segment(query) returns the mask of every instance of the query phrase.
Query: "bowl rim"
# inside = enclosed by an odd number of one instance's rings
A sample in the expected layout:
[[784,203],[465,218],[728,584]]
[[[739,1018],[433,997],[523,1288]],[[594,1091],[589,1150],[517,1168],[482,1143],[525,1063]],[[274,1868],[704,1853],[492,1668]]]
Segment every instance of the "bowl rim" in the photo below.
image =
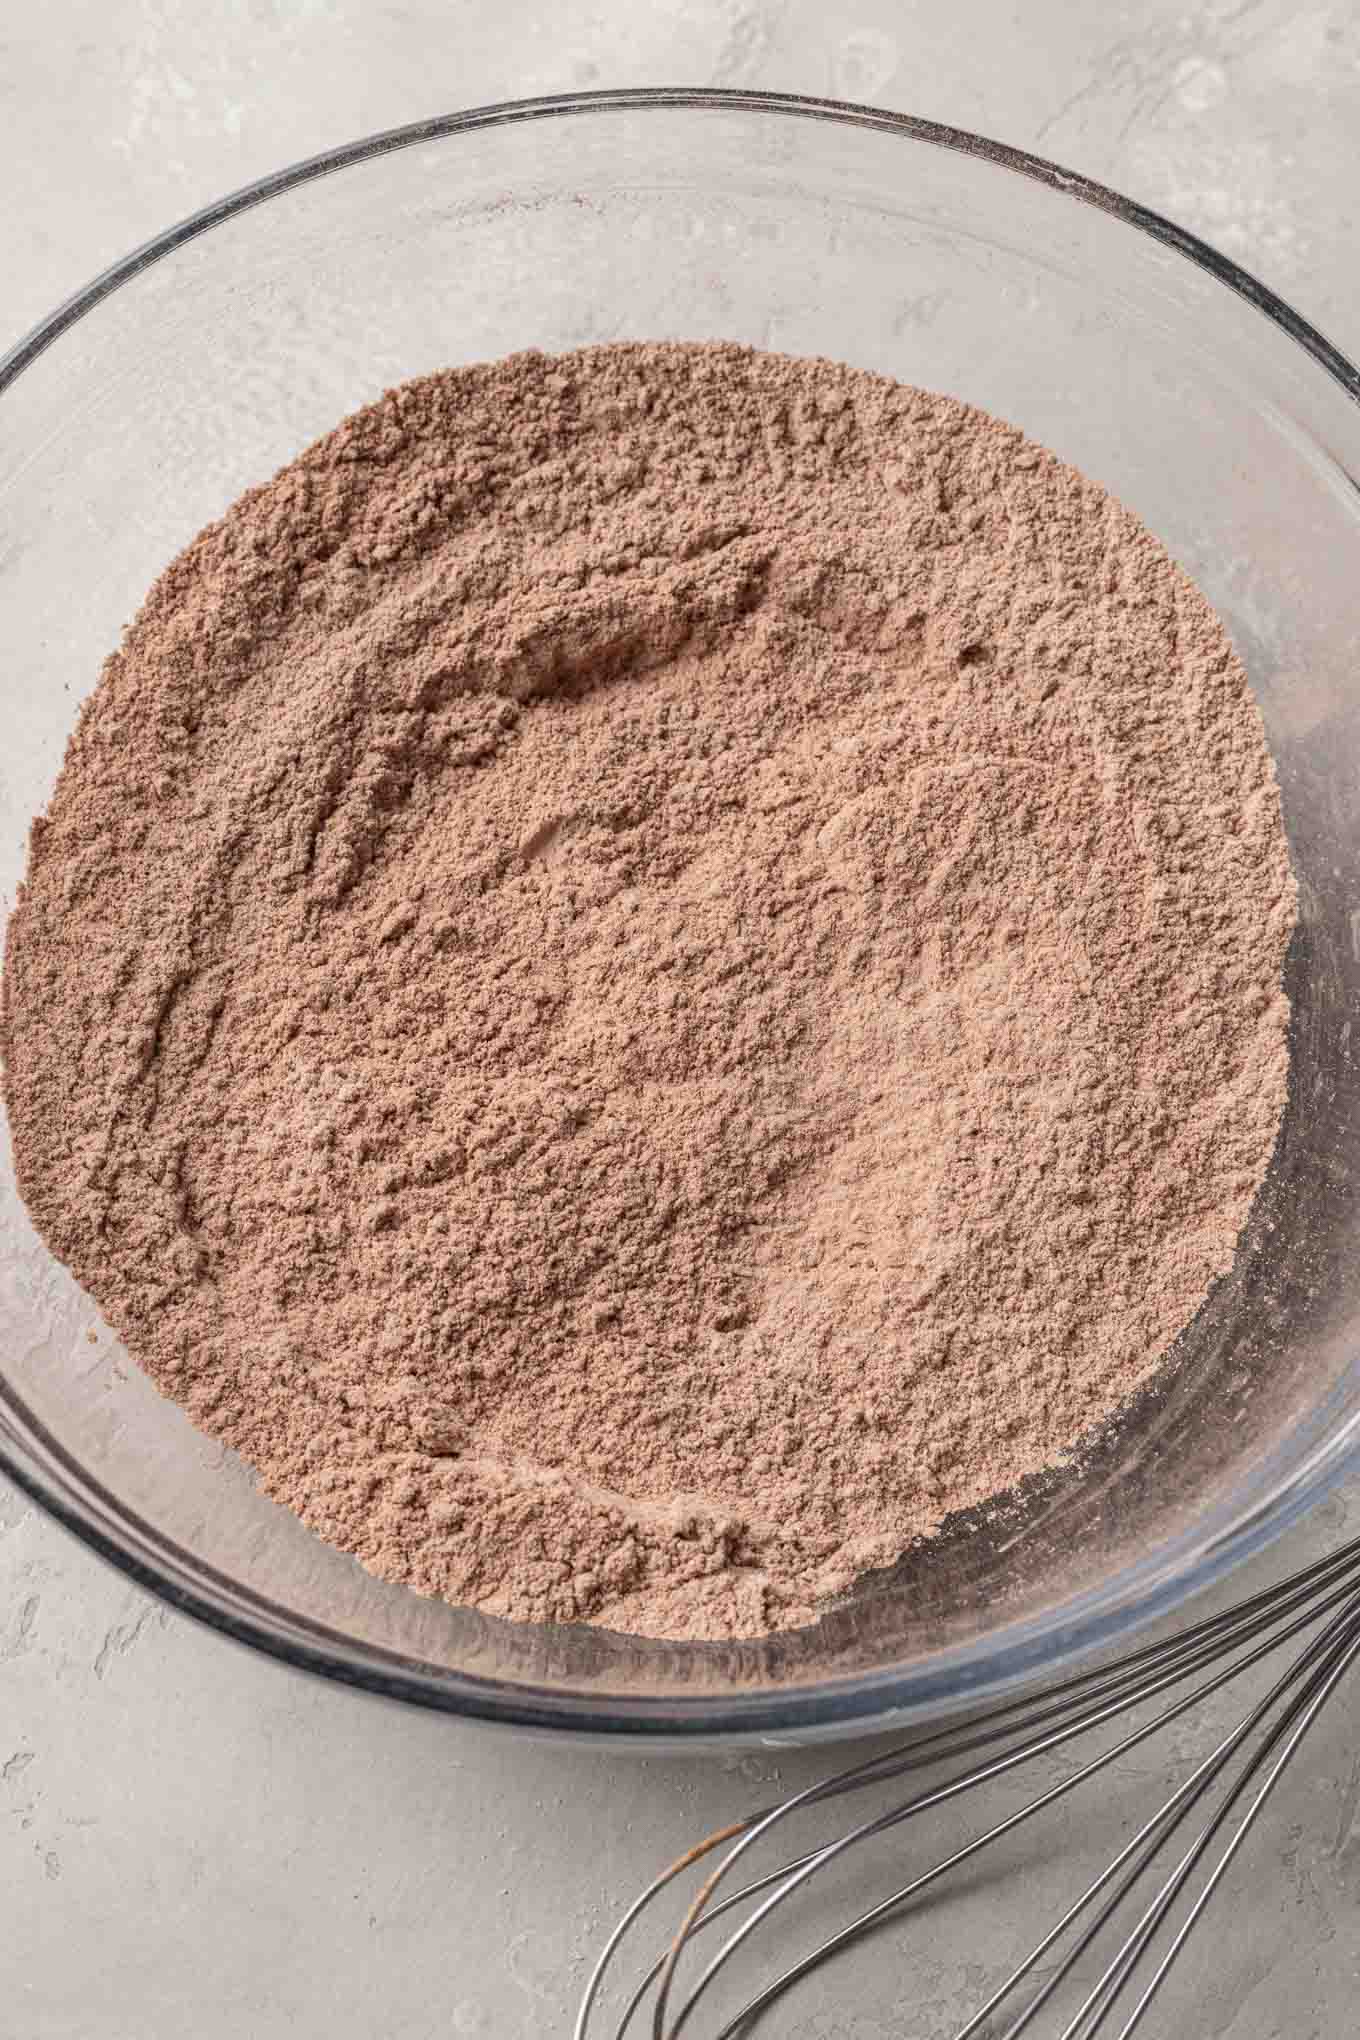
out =
[[654,109],[736,110],[815,119],[891,133],[996,164],[1107,213],[1172,248],[1248,302],[1311,354],[1351,397],[1360,403],[1360,369],[1315,326],[1248,270],[1166,216],[1104,184],[1035,153],[929,118],[826,97],[730,87],[653,86],[600,89],[493,102],[382,130],[306,157],[250,182],[192,212],[110,264],[64,300],[0,356],[0,393],[72,326],[129,281],[192,240],[261,203],[321,177],[421,143],[479,129],[550,117]]
[[[927,1718],[1014,1690],[1149,1623],[1281,1535],[1360,1459],[1360,1414],[1323,1437],[1281,1486],[1240,1506],[1210,1534],[1184,1528],[1157,1550],[1061,1604],[1061,1652],[1052,1652],[1053,1615],[1024,1618],[987,1638],[985,1660],[973,1644],[956,1644],[923,1669],[893,1668],[808,1683],[694,1698],[532,1687],[426,1664],[298,1615],[175,1546],[83,1469],[0,1375],[0,1471],[94,1552],[142,1587],[215,1630],[300,1670],[452,1715],[655,1748],[720,1741],[810,1742]],[[219,225],[313,180],[407,148],[481,129],[556,117],[652,111],[720,111],[817,120],[877,131],[985,161],[1099,210],[1161,243],[1241,298],[1304,350],[1348,398],[1360,405],[1360,368],[1267,285],[1199,237],[1134,199],[1039,155],[924,117],[829,98],[737,88],[660,86],[593,90],[490,103],[386,129],[291,163],[196,210],[99,272],[0,356],[0,395],[82,318],[147,269]],[[41,1443],[41,1457],[8,1427],[6,1411],[21,1415],[25,1436]]]

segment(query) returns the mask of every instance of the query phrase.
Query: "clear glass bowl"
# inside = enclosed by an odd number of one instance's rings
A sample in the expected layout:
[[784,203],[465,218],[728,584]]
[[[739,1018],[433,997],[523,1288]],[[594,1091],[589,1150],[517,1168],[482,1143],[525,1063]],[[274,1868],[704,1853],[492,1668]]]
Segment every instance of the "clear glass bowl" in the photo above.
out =
[[1295,1007],[1293,1086],[1281,1148],[1235,1272],[1200,1315],[1160,1384],[1110,1427],[1084,1466],[1037,1483],[1002,1532],[980,1512],[805,1630],[761,1643],[666,1646],[584,1629],[516,1626],[380,1584],[256,1493],[246,1468],[198,1433],[132,1366],[31,1230],[7,1169],[0,1194],[0,1458],[17,1481],[98,1551],[178,1606],[286,1661],[399,1698],[458,1713],[648,1743],[744,1735],[791,1742],[932,1715],[1031,1678],[1163,1611],[1280,1532],[1349,1465],[1359,1421],[1359,1091],[1349,1038],[1360,992],[1360,418],[1358,374],[1283,303],[1209,249],[1141,208],[1033,158],[919,120],[774,95],[675,91],[596,94],[485,109],[381,135],[268,178],[187,221],[98,278],[0,362],[0,566],[7,738],[0,770],[0,878],[12,898],[29,817],[45,803],[77,705],[156,572],[205,522],[347,412],[399,379],[446,363],[617,338],[714,336],[840,359],[968,398],[1011,419],[1112,488],[1152,526],[1219,607],[1246,659],[1279,764],[1304,917],[1290,966]]

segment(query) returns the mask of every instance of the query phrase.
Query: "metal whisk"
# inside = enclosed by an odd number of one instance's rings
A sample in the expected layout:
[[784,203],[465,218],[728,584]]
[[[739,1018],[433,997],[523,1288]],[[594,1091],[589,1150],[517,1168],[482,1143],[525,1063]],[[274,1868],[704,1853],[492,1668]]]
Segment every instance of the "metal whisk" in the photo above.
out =
[[[1088,1951],[1113,1950],[1061,2032],[1061,2040],[1086,2040],[1105,2031],[1126,2040],[1140,2024],[1291,1758],[1360,1651],[1360,1538],[1276,1585],[1166,1639],[957,1727],[906,1742],[719,1829],[662,1872],[623,1915],[598,1959],[579,2010],[573,2039],[697,2036],[696,2015],[716,1982],[782,1904],[848,1852],[1106,1725],[1115,1739],[1065,1778],[926,1867],[764,1984],[708,2035],[710,2040],[733,2040],[752,2032],[759,2015],[793,1986],[997,1840],[1081,1786],[1292,1640],[1312,1631],[1258,1702],[1205,1755],[951,2039],[1013,2040],[1030,2029]],[[755,1852],[797,1814],[925,1768],[986,1751],[972,1763],[754,1877]],[[603,1999],[642,1916],[675,1879],[718,1850],[724,1851],[693,1897],[674,1937],[638,1979],[626,2004],[605,2020]],[[1209,1674],[1133,1727],[1128,1714],[1203,1672]],[[703,1965],[694,1941],[724,1920],[728,1929]],[[1061,1957],[1026,2002],[1023,1988],[1046,1956],[1061,1948]],[[719,1895],[742,1868],[748,1879]]]

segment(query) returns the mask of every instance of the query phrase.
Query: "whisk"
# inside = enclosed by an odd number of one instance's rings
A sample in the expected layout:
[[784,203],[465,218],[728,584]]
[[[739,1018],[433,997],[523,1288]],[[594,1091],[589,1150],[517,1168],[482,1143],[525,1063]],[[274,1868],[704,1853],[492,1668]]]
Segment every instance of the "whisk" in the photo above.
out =
[[[1360,1544],[1360,1538],[1275,1585],[1169,1637],[1019,1701],[998,1706],[960,1726],[904,1742],[711,1833],[660,1874],[619,1919],[590,1976],[574,2027],[574,2040],[676,2039],[700,2031],[695,2019],[718,1981],[786,1901],[858,1846],[1104,1727],[1113,1739],[1067,1776],[922,1869],[780,1972],[708,2032],[708,2040],[739,2040],[778,1998],[981,1852],[1090,1780],[1293,1640],[1306,1637],[1264,1694],[1198,1762],[950,2039],[1018,2040],[1058,1994],[1087,1954],[1104,1965],[1061,2031],[1060,2040],[1083,2040],[1114,2031],[1124,2040],[1138,2028],[1291,1759],[1360,1651]],[[924,1768],[972,1761],[834,1836],[755,1875],[757,1848],[778,1840],[791,1817]],[[638,1978],[626,2003],[604,2023],[604,2002],[645,1913],[684,1873],[721,1850],[668,1943]],[[694,1942],[725,1920],[727,1931],[705,1963]],[[1131,1713],[1173,1694],[1150,1718],[1130,1723]],[[1035,1974],[1045,1957],[1062,1950],[1051,1971]]]

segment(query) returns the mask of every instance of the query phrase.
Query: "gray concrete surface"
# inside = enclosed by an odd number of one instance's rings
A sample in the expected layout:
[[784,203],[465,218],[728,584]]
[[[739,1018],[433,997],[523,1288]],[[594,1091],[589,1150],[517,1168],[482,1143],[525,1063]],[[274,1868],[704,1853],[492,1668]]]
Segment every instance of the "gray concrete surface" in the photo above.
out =
[[[201,1632],[126,1585],[0,1483],[0,2040],[445,2040],[528,2040],[569,2030],[568,2008],[602,1926],[639,1880],[707,1827],[831,1761],[751,1755],[642,1763],[516,1741],[402,1712],[296,1677]],[[613,0],[552,6],[531,0],[49,0],[42,8],[0,10],[0,340],[15,335],[100,265],[197,203],[327,143],[459,104],[589,84],[686,81],[771,86],[875,100],[984,130],[1094,173],[1177,217],[1259,271],[1354,354],[1360,351],[1360,275],[1353,257],[1360,132],[1360,18],[1350,0],[949,0],[694,0],[684,9]],[[1355,2031],[1360,1939],[1360,1711],[1337,1706],[1239,1867],[1178,1987],[1146,2030],[1202,2040],[1339,2040]],[[1003,1871],[793,1999],[767,2026],[785,2040],[943,2040],[1037,1915],[1149,1804],[1169,1753],[1155,1748],[1124,1764],[1095,1812],[1072,1812],[1002,1859]],[[1269,1563],[1299,1562],[1360,1521],[1360,1491],[1332,1502]],[[863,1890],[882,1891],[883,1866],[865,1865]]]

